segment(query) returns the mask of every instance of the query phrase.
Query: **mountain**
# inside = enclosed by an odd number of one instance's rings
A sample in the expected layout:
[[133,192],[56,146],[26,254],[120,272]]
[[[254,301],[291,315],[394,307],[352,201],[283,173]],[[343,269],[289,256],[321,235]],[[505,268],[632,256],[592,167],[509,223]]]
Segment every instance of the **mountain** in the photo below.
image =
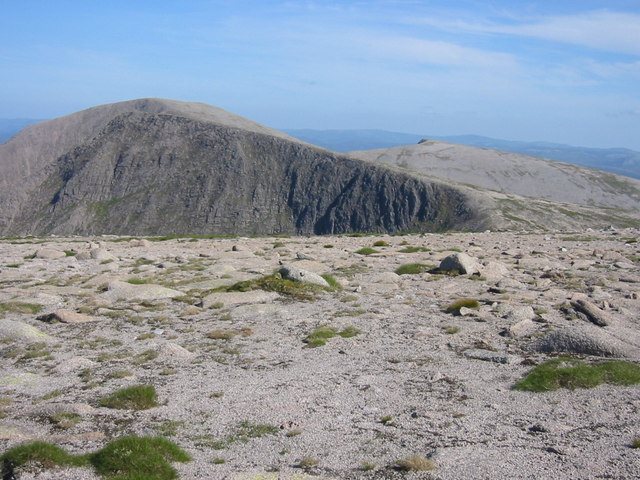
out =
[[143,99],[100,106],[28,127],[0,147],[0,235],[49,234],[168,234],[172,233],[299,234],[340,233],[354,231],[426,231],[485,228],[488,221],[471,190],[432,180],[419,179],[414,175],[342,156],[301,142],[286,135],[220,109],[202,104],[155,99]]
[[[349,152],[351,157],[368,161],[374,164],[386,164],[405,171],[417,173],[427,178],[467,185],[487,192],[492,191],[504,217],[518,217],[523,224],[547,221],[554,215],[582,216],[583,226],[589,225],[595,217],[614,219],[618,214],[640,219],[640,181],[634,179],[605,172],[513,153],[428,140],[423,140],[419,144],[383,149]],[[576,207],[591,208],[590,212],[577,213]],[[575,213],[567,212],[567,207]],[[545,216],[542,210],[548,210]],[[543,202],[554,202],[547,205]]]
[[590,148],[543,142],[527,142],[503,140],[474,135],[440,136],[411,134],[378,130],[305,130],[285,129],[288,134],[305,141],[338,152],[387,148],[418,143],[423,138],[445,142],[499,150],[507,152],[519,153],[598,169],[622,175],[640,179],[640,152],[623,148]]
[[42,121],[37,119],[0,119],[0,144],[4,143],[16,134],[25,127]]

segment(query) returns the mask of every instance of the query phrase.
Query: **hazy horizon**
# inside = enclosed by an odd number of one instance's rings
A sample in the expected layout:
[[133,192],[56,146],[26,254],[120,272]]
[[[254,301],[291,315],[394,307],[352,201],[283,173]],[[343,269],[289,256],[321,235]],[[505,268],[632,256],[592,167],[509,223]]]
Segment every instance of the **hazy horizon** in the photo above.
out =
[[159,97],[209,103],[277,129],[372,129],[443,136],[470,134],[519,141],[541,141],[590,147],[624,147],[640,151],[640,6],[634,1],[565,1],[558,5],[537,1],[510,2],[448,1],[233,1],[112,1],[107,4],[67,0],[48,2],[28,0],[3,6],[0,22],[0,118],[52,118],[96,105],[143,97]]

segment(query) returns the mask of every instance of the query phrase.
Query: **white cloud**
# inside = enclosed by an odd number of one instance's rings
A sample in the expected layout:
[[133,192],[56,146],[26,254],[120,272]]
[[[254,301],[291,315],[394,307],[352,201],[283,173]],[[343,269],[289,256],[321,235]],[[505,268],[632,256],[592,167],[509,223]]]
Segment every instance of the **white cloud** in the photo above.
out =
[[509,54],[467,47],[448,42],[429,40],[411,37],[367,35],[357,37],[357,42],[369,48],[371,54],[424,64],[444,66],[471,67],[514,67],[516,63],[515,59]]
[[491,22],[478,23],[438,18],[424,18],[416,20],[410,20],[410,23],[417,23],[430,25],[439,28],[460,32],[516,35],[566,43],[623,54],[640,55],[640,15],[632,13],[605,11],[588,12],[570,15],[551,16],[533,20],[524,19],[510,24]]

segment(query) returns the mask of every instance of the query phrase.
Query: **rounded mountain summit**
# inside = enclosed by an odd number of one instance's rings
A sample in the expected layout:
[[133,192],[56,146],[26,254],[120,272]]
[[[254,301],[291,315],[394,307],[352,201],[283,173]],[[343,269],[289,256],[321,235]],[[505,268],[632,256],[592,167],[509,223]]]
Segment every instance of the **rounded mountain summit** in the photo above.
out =
[[100,106],[31,126],[0,146],[0,235],[83,234],[157,235],[166,234],[326,234],[365,231],[388,232],[411,231],[473,230],[487,227],[488,220],[471,190],[326,151],[225,111],[205,104],[156,99],[141,99]]

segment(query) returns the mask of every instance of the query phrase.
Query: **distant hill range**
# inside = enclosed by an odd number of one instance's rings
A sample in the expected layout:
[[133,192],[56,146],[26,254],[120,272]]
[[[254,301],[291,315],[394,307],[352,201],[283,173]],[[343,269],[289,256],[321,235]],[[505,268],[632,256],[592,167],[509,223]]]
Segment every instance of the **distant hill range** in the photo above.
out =
[[503,140],[474,135],[440,136],[411,134],[378,130],[330,130],[284,129],[288,134],[307,142],[338,152],[386,148],[414,144],[423,139],[439,140],[444,142],[524,154],[598,169],[634,178],[640,179],[640,152],[624,148],[595,148],[581,147],[545,142],[527,142]]

